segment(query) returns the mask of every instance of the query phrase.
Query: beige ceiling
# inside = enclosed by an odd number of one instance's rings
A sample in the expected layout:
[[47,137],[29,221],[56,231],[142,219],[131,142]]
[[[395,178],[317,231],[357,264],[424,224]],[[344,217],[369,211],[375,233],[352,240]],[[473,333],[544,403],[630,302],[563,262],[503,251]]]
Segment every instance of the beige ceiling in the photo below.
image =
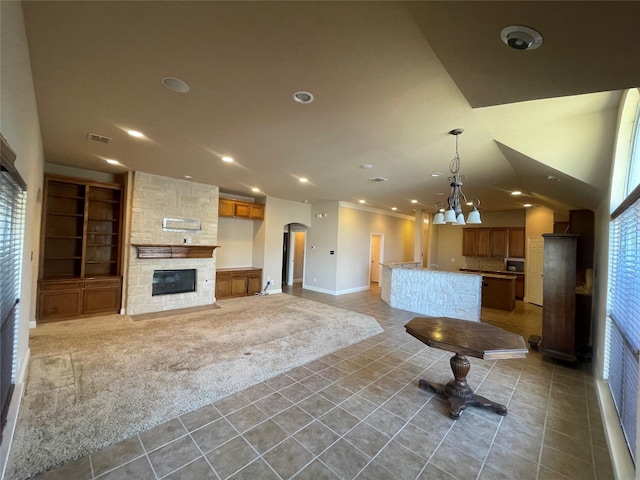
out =
[[[252,186],[273,197],[310,202],[366,200],[371,207],[412,213],[411,199],[419,199],[419,207],[429,210],[448,194],[447,167],[455,151],[455,138],[447,133],[455,127],[466,129],[459,142],[467,197],[479,197],[485,210],[519,209],[524,200],[556,209],[594,208],[606,192],[620,90],[640,85],[637,48],[640,43],[640,2],[207,2],[27,2],[23,5],[45,153],[49,163],[116,173],[124,170],[104,163],[106,158],[118,159],[125,168],[216,185],[223,191],[250,196]],[[544,35],[544,44],[535,51],[514,51],[500,41],[500,30],[511,23],[534,27]],[[169,92],[160,82],[163,76],[177,76],[191,85],[189,94]],[[295,104],[290,96],[299,89],[313,92],[316,101],[308,105]],[[112,138],[108,144],[87,140],[88,131]],[[127,128],[142,131],[147,138],[139,141],[124,133]],[[526,195],[519,199],[509,196],[510,190],[521,189]],[[236,158],[234,165],[220,162],[224,154]],[[389,181],[374,184],[368,178],[383,176]],[[304,186],[297,181],[299,176],[310,179]],[[562,179],[549,183],[549,175]]]

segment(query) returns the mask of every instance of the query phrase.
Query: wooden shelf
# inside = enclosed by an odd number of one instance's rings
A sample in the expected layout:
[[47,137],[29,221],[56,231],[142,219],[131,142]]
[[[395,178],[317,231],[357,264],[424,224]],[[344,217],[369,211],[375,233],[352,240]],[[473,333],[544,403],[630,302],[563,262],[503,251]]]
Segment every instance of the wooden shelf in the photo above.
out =
[[211,258],[214,250],[220,246],[214,245],[193,245],[189,244],[171,245],[165,245],[133,244],[132,246],[136,247],[138,252],[137,258],[143,259],[156,258]]
[[[117,313],[120,308],[121,289],[122,281],[120,274],[121,247],[122,185],[47,174],[44,182],[43,211],[47,213],[42,216],[38,301],[36,316],[38,322],[62,320],[87,314],[108,313]],[[98,285],[84,280],[100,275],[101,281]]]

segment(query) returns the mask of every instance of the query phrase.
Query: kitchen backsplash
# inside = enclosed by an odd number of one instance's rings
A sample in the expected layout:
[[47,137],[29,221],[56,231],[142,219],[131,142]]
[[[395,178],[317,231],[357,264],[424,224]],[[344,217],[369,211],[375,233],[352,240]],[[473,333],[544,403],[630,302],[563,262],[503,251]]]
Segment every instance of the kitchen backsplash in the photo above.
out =
[[499,271],[505,270],[504,258],[500,257],[464,257],[466,262],[466,266],[465,268],[482,270]]

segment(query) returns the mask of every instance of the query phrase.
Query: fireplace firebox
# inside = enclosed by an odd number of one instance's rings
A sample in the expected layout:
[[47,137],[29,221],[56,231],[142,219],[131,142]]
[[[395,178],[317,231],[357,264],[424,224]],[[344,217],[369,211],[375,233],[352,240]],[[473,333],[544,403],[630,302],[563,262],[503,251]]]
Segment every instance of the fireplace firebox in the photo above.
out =
[[196,291],[196,269],[184,269],[182,270],[155,270],[153,275],[152,296],[175,294]]

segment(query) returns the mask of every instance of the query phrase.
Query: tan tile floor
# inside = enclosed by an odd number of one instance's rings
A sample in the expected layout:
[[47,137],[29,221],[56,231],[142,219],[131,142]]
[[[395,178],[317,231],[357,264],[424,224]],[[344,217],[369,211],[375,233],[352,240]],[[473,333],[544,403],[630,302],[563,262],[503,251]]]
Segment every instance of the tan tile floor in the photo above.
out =
[[[427,347],[404,331],[403,325],[417,314],[391,308],[380,300],[379,289],[336,297],[293,288],[288,293],[374,316],[384,329],[383,333],[299,367],[74,462],[38,476],[38,480],[51,479],[177,479],[356,479],[523,479],[614,479],[589,364],[574,367],[556,362],[532,350],[526,359],[489,361],[473,359],[468,383],[490,399],[509,405],[509,413],[505,418],[483,409],[468,408],[456,422],[448,417],[448,403],[416,387],[419,377],[446,382],[450,376],[449,353]],[[541,333],[541,308],[520,302],[513,313],[483,310],[483,320],[524,336]]]

